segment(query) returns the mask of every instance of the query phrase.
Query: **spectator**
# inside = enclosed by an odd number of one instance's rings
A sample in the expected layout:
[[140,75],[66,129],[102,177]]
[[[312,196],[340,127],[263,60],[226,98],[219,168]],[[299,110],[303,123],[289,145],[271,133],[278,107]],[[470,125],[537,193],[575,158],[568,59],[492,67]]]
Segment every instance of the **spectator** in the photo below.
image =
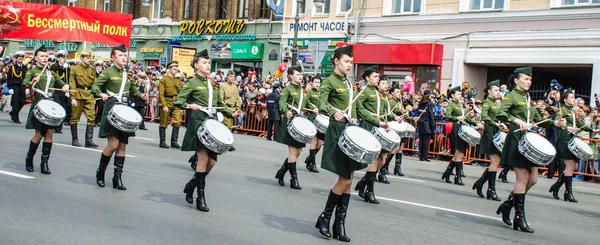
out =
[[[267,132],[267,140],[277,140],[280,117],[279,106],[280,93],[281,91],[281,86],[279,82],[274,82],[273,87],[274,91],[268,95],[266,100],[267,106],[268,115]],[[274,138],[271,138],[273,131],[274,133]]]
[[[600,175],[600,134],[596,134],[593,138],[590,144],[591,148],[592,148],[593,154],[592,160],[588,161],[591,163],[588,165],[593,166],[593,174],[598,175]],[[600,182],[600,178],[596,177],[592,179],[592,182],[596,182],[596,183]]]
[[247,103],[256,104],[256,99],[258,95],[258,91],[257,90],[256,85],[252,84],[251,85],[247,85],[245,88],[245,92],[244,97],[247,102]]
[[[584,105],[582,106],[575,106],[574,111],[576,111],[578,116],[582,122],[583,121],[586,125],[591,125],[591,121],[589,117],[590,111],[589,107],[588,107]],[[582,173],[586,173],[586,161],[582,159],[579,163],[578,172]],[[590,133],[583,131],[579,131],[581,132],[577,133],[577,137],[582,138],[591,138],[591,137]],[[573,180],[584,180],[583,175],[579,174],[575,176],[574,175]],[[591,170],[588,166],[587,170]],[[581,102],[577,100],[578,104]]]

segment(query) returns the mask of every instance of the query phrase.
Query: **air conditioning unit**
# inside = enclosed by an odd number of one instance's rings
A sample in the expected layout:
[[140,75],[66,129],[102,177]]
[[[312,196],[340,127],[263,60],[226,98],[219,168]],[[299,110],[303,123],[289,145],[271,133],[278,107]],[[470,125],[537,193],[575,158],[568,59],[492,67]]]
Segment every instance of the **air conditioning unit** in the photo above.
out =
[[292,56],[292,47],[290,46],[285,46],[283,50],[283,58],[291,58]]

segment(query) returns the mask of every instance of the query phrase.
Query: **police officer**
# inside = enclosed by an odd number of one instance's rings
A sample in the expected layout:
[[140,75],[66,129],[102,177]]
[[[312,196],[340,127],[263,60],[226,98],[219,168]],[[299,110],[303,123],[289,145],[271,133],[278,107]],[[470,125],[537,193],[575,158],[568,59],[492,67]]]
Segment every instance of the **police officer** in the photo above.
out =
[[[61,50],[55,53],[56,61],[53,66],[49,68],[56,73],[61,80],[65,81],[69,81],[70,67],[66,62],[66,58],[69,53],[65,50]],[[65,126],[69,124],[69,120],[71,117],[71,103],[68,99],[67,94],[61,91],[56,91],[55,96],[56,102],[62,105],[66,112],[66,119],[68,119],[63,122]],[[62,126],[58,127],[56,133],[62,133]]]
[[87,123],[85,141],[85,147],[97,147],[99,146],[92,141],[94,132],[96,114],[95,109],[95,100],[91,92],[91,88],[96,79],[96,72],[91,63],[91,50],[86,49],[81,52],[81,63],[77,65],[71,70],[69,78],[69,85],[72,91],[75,90],[71,95],[72,116],[70,120],[70,124],[72,139],[72,146],[80,147],[81,145],[78,141],[77,123],[80,121],[82,111],[86,113]]
[[[141,100],[135,97],[132,97],[130,101],[131,101],[130,106],[140,113],[140,114],[143,119],[146,114],[146,102],[145,100]],[[136,84],[138,89],[142,94],[148,92],[146,86],[145,82],[148,78],[146,74],[142,72],[138,72],[137,75]],[[144,120],[142,120],[140,125],[139,128],[141,130],[147,130],[146,126],[145,128]]]
[[[97,112],[96,114],[95,125],[98,126],[100,125],[102,114],[103,116],[104,101],[102,100],[97,100],[95,104],[95,111]],[[94,66],[96,73],[96,77],[98,77],[101,73],[103,70],[103,63],[105,63],[101,60],[98,60],[94,62]]]
[[160,142],[159,147],[167,149],[169,148],[165,141],[166,134],[165,132],[170,120],[172,123],[172,128],[171,147],[178,149],[182,147],[177,142],[178,140],[179,128],[181,124],[181,116],[180,109],[173,106],[173,102],[182,88],[181,81],[174,76],[179,72],[178,65],[178,61],[172,61],[167,64],[167,72],[163,78],[159,82],[159,105],[162,110],[160,114],[160,121],[159,132]]
[[281,86],[280,82],[276,82],[272,84],[273,92],[268,95],[267,98],[268,124],[267,122],[267,140],[272,140],[273,132],[274,128],[274,139],[277,140],[278,136],[278,131],[280,119],[279,107],[279,103],[281,90]]
[[25,87],[23,87],[23,80],[27,71],[27,67],[23,64],[23,60],[26,54],[22,51],[18,51],[12,56],[15,60],[14,64],[10,67],[7,73],[7,81],[9,88],[13,90],[13,94],[11,100],[11,104],[12,110],[10,114],[11,116],[11,120],[15,123],[21,123],[19,119],[19,113],[22,108],[25,104]]

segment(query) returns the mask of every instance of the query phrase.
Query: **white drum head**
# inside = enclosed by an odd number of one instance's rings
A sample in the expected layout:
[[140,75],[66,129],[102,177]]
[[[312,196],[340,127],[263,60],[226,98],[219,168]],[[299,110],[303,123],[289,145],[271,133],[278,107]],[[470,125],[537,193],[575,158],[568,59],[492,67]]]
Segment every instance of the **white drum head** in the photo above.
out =
[[141,115],[134,109],[128,106],[119,104],[117,104],[112,107],[113,112],[119,117],[128,122],[141,122],[142,120]]
[[327,126],[328,126],[330,118],[329,117],[322,114],[321,114],[317,115],[317,116],[315,120],[318,120],[322,125]]
[[63,118],[66,116],[66,112],[63,107],[59,104],[51,100],[43,99],[41,100],[40,100],[36,106],[45,114],[54,118]]
[[464,132],[468,134],[469,135],[474,136],[478,136],[478,135],[480,136],[479,132],[477,132],[477,130],[469,126],[462,126],[461,128],[463,131]]
[[291,122],[295,128],[299,130],[301,132],[307,135],[316,135],[317,131],[316,128],[312,122],[307,119],[303,117],[295,117]]
[[405,123],[399,123],[395,121],[390,121],[392,122],[388,122],[389,127],[393,129],[394,131],[399,132],[404,132],[408,130],[407,124]]
[[556,155],[556,150],[554,146],[545,138],[536,133],[527,133],[525,136],[528,142],[533,146],[539,151],[547,155]]
[[573,140],[575,143],[579,148],[579,149],[583,151],[589,155],[593,155],[593,152],[589,145],[582,140],[578,138],[573,138]]
[[415,131],[415,127],[412,125],[407,123],[403,123],[405,126],[406,124],[407,130],[408,131],[413,132]]
[[376,151],[380,151],[382,146],[378,139],[370,132],[364,129],[357,126],[350,126],[345,129],[345,135],[353,142],[358,145],[359,145],[368,151],[374,152]]
[[377,129],[380,133],[382,135],[386,138],[393,142],[397,142],[396,143],[400,142],[401,138],[400,137],[394,130],[390,130],[389,132],[386,132],[386,130],[382,128],[378,127]]
[[234,139],[233,135],[229,129],[223,124],[213,119],[208,119],[204,122],[204,126],[212,136],[224,144],[231,145],[234,143]]
[[503,132],[499,132],[498,134],[500,139],[503,141],[505,141],[507,134]]

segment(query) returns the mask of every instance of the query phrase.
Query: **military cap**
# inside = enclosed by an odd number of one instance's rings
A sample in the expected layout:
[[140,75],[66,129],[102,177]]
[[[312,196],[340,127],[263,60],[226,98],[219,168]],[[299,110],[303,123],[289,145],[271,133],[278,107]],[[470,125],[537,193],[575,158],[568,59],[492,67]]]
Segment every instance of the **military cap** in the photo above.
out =
[[55,53],[56,58],[65,57],[69,54],[68,53],[66,50],[59,50],[59,51]]
[[113,50],[117,50],[121,52],[126,52],[126,48],[125,48],[124,44],[121,44],[121,45],[114,47],[113,47],[111,51]]
[[497,79],[493,81],[487,83],[487,86],[500,86],[500,80]]
[[55,56],[52,55],[48,57],[48,61],[51,62],[55,62],[56,59]]
[[80,54],[82,56],[90,56],[92,55],[92,51],[88,49],[84,49]]
[[431,91],[429,90],[425,90],[423,93],[423,95],[426,95],[431,94]]
[[172,66],[178,67],[178,61],[172,61],[168,63],[167,64],[167,68],[169,68],[174,67]]
[[205,49],[201,51],[196,53],[194,56],[195,57],[203,58],[205,59],[209,59],[209,57],[207,49]]
[[103,61],[102,60],[98,60],[94,62],[93,65],[95,66],[99,66],[103,65]]
[[320,73],[316,73],[313,78],[314,79],[321,79],[321,74]]
[[515,74],[519,73],[524,74],[530,76],[532,75],[532,67],[522,67],[520,68],[516,68],[514,71]]
[[453,88],[449,91],[452,93],[456,92],[457,91],[461,91],[461,86],[457,86]]
[[567,94],[575,94],[575,91],[571,88],[567,88],[569,89],[565,89],[564,93]]
[[13,56],[13,57],[17,58],[18,57],[23,57],[25,56],[25,52],[21,51],[18,51],[14,53]]
[[293,70],[297,71],[301,73],[302,71],[302,67],[300,66],[291,66],[287,69],[289,70]]
[[372,65],[374,66],[370,66],[366,68],[365,72],[375,72],[379,73],[379,66],[377,65]]
[[272,84],[272,88],[275,88],[273,89],[277,88],[281,86],[281,83],[278,81],[277,81]]
[[34,55],[37,55],[38,52],[47,52],[47,51],[44,45],[41,46],[37,49],[34,51]]
[[339,52],[340,53],[345,54],[351,57],[353,56],[353,47],[351,46],[344,46],[346,47],[341,47],[335,50],[335,52]]
[[391,87],[390,86],[389,91],[390,93],[397,89],[401,90],[399,86],[397,85],[395,85]]

